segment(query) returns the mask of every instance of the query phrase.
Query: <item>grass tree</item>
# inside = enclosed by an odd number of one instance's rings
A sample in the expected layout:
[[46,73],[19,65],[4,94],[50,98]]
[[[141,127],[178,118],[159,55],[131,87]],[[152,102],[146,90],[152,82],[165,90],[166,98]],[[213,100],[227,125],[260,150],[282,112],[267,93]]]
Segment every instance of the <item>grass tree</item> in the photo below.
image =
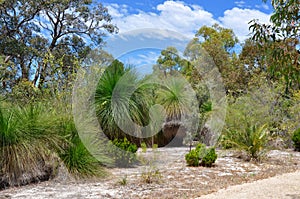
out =
[[[164,127],[165,134],[173,134],[165,136],[173,138],[177,134],[180,127],[183,127],[187,129],[190,128],[187,121],[188,120],[194,119],[195,115],[195,110],[197,113],[197,101],[195,97],[195,93],[194,92],[185,79],[177,77],[169,77],[165,82],[165,86],[163,86],[157,90],[156,97],[156,102],[161,105],[165,109],[166,115],[165,123],[163,129]],[[183,143],[177,143],[181,145]],[[185,135],[182,135],[181,138]]]
[[34,105],[30,104],[22,107],[16,106],[5,106],[3,102],[0,111],[0,186],[2,187],[20,185],[30,183],[30,182],[48,179],[52,174],[54,164],[53,163],[53,153],[59,146],[63,138],[55,131],[51,127],[53,126],[52,121],[47,113],[46,107],[39,104]]
[[96,113],[102,129],[107,136],[112,140],[118,138],[128,137],[129,140],[137,142],[139,140],[125,134],[133,133],[135,132],[125,132],[120,127],[119,129],[120,121],[116,121],[117,119],[121,119],[125,116],[129,118],[135,123],[142,126],[146,124],[148,120],[148,108],[151,104],[152,98],[151,92],[147,91],[148,87],[144,86],[138,87],[142,80],[140,79],[135,71],[129,68],[125,68],[123,64],[116,59],[106,70],[101,77],[97,86],[95,96]]

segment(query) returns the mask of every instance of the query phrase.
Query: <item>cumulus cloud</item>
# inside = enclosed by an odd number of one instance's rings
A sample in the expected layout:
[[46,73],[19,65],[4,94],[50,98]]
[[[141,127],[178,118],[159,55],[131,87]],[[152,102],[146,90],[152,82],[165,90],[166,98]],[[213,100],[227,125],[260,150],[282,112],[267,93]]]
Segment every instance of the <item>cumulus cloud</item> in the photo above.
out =
[[206,25],[211,25],[217,22],[213,17],[213,15],[209,12],[204,10],[200,6],[192,5],[187,5],[183,2],[165,1],[164,3],[157,5],[155,9],[158,12],[146,12],[140,11],[134,14],[129,14],[124,10],[119,10],[116,5],[111,5],[107,6],[109,11],[113,18],[113,22],[118,26],[121,32],[125,32],[136,29],[143,28],[156,28],[173,30],[183,34],[189,37],[193,37],[195,33],[201,26]]
[[249,9],[234,8],[230,10],[226,10],[224,13],[224,16],[219,18],[220,23],[225,27],[232,28],[235,33],[238,37],[241,42],[247,38],[248,38],[249,32],[249,22],[254,19],[259,19],[260,22],[265,23],[269,23],[269,21],[270,15],[264,13],[257,10]]
[[236,1],[235,3],[237,7],[224,11],[224,16],[217,19],[214,18],[213,14],[205,10],[200,5],[189,5],[181,1],[170,1],[168,0],[154,7],[155,12],[146,12],[139,10],[132,11],[130,7],[126,5],[110,4],[107,7],[113,18],[113,23],[117,25],[121,33],[133,30],[145,28],[167,29],[178,32],[187,37],[192,38],[200,27],[204,25],[210,26],[217,22],[224,27],[233,29],[241,42],[246,38],[249,33],[248,27],[249,27],[248,22],[253,19],[258,19],[262,22],[268,22],[269,15],[258,10],[246,8],[245,1]]

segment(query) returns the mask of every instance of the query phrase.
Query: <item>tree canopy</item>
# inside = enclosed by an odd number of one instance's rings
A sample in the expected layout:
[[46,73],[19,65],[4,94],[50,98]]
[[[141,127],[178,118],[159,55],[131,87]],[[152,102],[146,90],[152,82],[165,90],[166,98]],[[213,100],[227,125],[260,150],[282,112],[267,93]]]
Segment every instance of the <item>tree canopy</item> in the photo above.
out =
[[0,5],[0,53],[4,58],[6,64],[9,60],[12,64],[7,69],[7,73],[14,72],[13,78],[10,81],[2,79],[2,86],[6,89],[10,89],[21,81],[25,81],[30,82],[33,86],[46,87],[48,82],[59,77],[67,79],[71,71],[76,71],[78,65],[78,61],[83,60],[94,46],[99,47],[103,42],[103,37],[108,34],[117,32],[117,27],[111,23],[111,18],[107,9],[100,3],[96,3],[91,0],[52,0],[48,1],[42,0],[31,1],[19,0],[5,0]]

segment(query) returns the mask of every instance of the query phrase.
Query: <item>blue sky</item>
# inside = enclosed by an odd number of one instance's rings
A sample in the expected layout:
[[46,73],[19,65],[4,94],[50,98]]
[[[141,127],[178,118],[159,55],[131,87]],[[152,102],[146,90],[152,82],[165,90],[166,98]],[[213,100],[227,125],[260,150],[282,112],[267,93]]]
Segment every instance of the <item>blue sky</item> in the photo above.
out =
[[232,28],[242,42],[247,36],[248,32],[248,22],[255,18],[259,19],[263,22],[267,22],[272,11],[270,3],[265,4],[260,0],[242,1],[244,0],[215,0],[211,1],[205,0],[189,0],[181,1],[159,0],[143,0],[138,2],[130,0],[105,0],[101,2],[108,8],[113,18],[113,22],[120,28],[120,32],[124,32],[140,28],[165,28],[183,33],[187,36],[192,37],[199,28],[204,25],[210,25],[217,23],[225,27]]
[[[158,56],[159,49],[169,46],[175,41],[186,43],[182,47],[190,40],[201,26],[205,25],[210,26],[217,23],[224,27],[233,29],[240,42],[242,42],[249,37],[248,22],[253,19],[258,19],[264,23],[268,23],[270,15],[272,12],[272,7],[268,1],[267,5],[260,0],[242,1],[244,0],[197,0],[172,1],[170,0],[142,0],[138,1],[126,0],[104,0],[100,2],[107,7],[113,19],[112,23],[118,26],[119,30],[119,35],[110,39],[113,41],[108,41],[109,49],[113,51],[117,49],[118,53],[111,53],[115,56],[128,64],[138,65],[147,64],[151,64]],[[170,34],[163,31],[162,36],[154,31],[158,29],[168,30]],[[159,40],[158,45],[149,45],[149,43],[154,43]],[[154,33],[149,38],[149,30]],[[144,33],[135,31],[145,29]],[[180,34],[182,38],[177,38]],[[142,57],[142,61],[137,59]],[[157,50],[150,50],[151,48]],[[178,34],[172,34],[175,32]]]
[[[259,10],[263,12],[269,13],[270,10],[271,12],[271,7],[270,2],[264,3],[263,4],[261,0],[242,1],[244,0],[216,0],[212,1],[206,0],[184,0],[184,1],[180,1],[187,5],[197,5],[201,7],[205,10],[211,13],[216,17],[218,17],[223,16],[224,12],[231,9],[235,7],[244,8],[254,9]],[[101,1],[106,5],[113,4],[126,5],[130,7],[130,13],[136,13],[140,11],[149,12],[153,12],[158,13],[156,9],[157,5],[162,4],[167,1],[165,0],[141,0],[137,2],[135,2],[131,0],[103,0],[105,1]]]

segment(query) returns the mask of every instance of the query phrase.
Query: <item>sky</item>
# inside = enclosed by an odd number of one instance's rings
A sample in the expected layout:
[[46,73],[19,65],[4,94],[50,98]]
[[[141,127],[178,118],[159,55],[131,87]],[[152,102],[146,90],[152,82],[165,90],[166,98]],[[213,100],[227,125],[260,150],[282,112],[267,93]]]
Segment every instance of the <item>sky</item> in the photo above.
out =
[[[119,51],[112,54],[124,62],[129,62],[126,64],[140,65],[153,64],[153,61],[158,57],[160,50],[175,43],[182,43],[182,46],[176,46],[179,48],[184,47],[194,36],[198,29],[204,25],[210,26],[217,23],[223,27],[232,29],[241,43],[249,36],[249,21],[256,19],[263,23],[268,23],[272,9],[270,3],[264,3],[260,0],[242,1],[244,0],[186,0],[182,1],[160,0],[142,0],[138,1],[128,0],[104,0],[100,2],[108,8],[109,14],[113,17],[112,23],[116,25],[119,29],[119,34],[108,41],[110,51]],[[148,45],[152,43],[156,43],[156,45]],[[159,29],[161,33],[156,32]]]

